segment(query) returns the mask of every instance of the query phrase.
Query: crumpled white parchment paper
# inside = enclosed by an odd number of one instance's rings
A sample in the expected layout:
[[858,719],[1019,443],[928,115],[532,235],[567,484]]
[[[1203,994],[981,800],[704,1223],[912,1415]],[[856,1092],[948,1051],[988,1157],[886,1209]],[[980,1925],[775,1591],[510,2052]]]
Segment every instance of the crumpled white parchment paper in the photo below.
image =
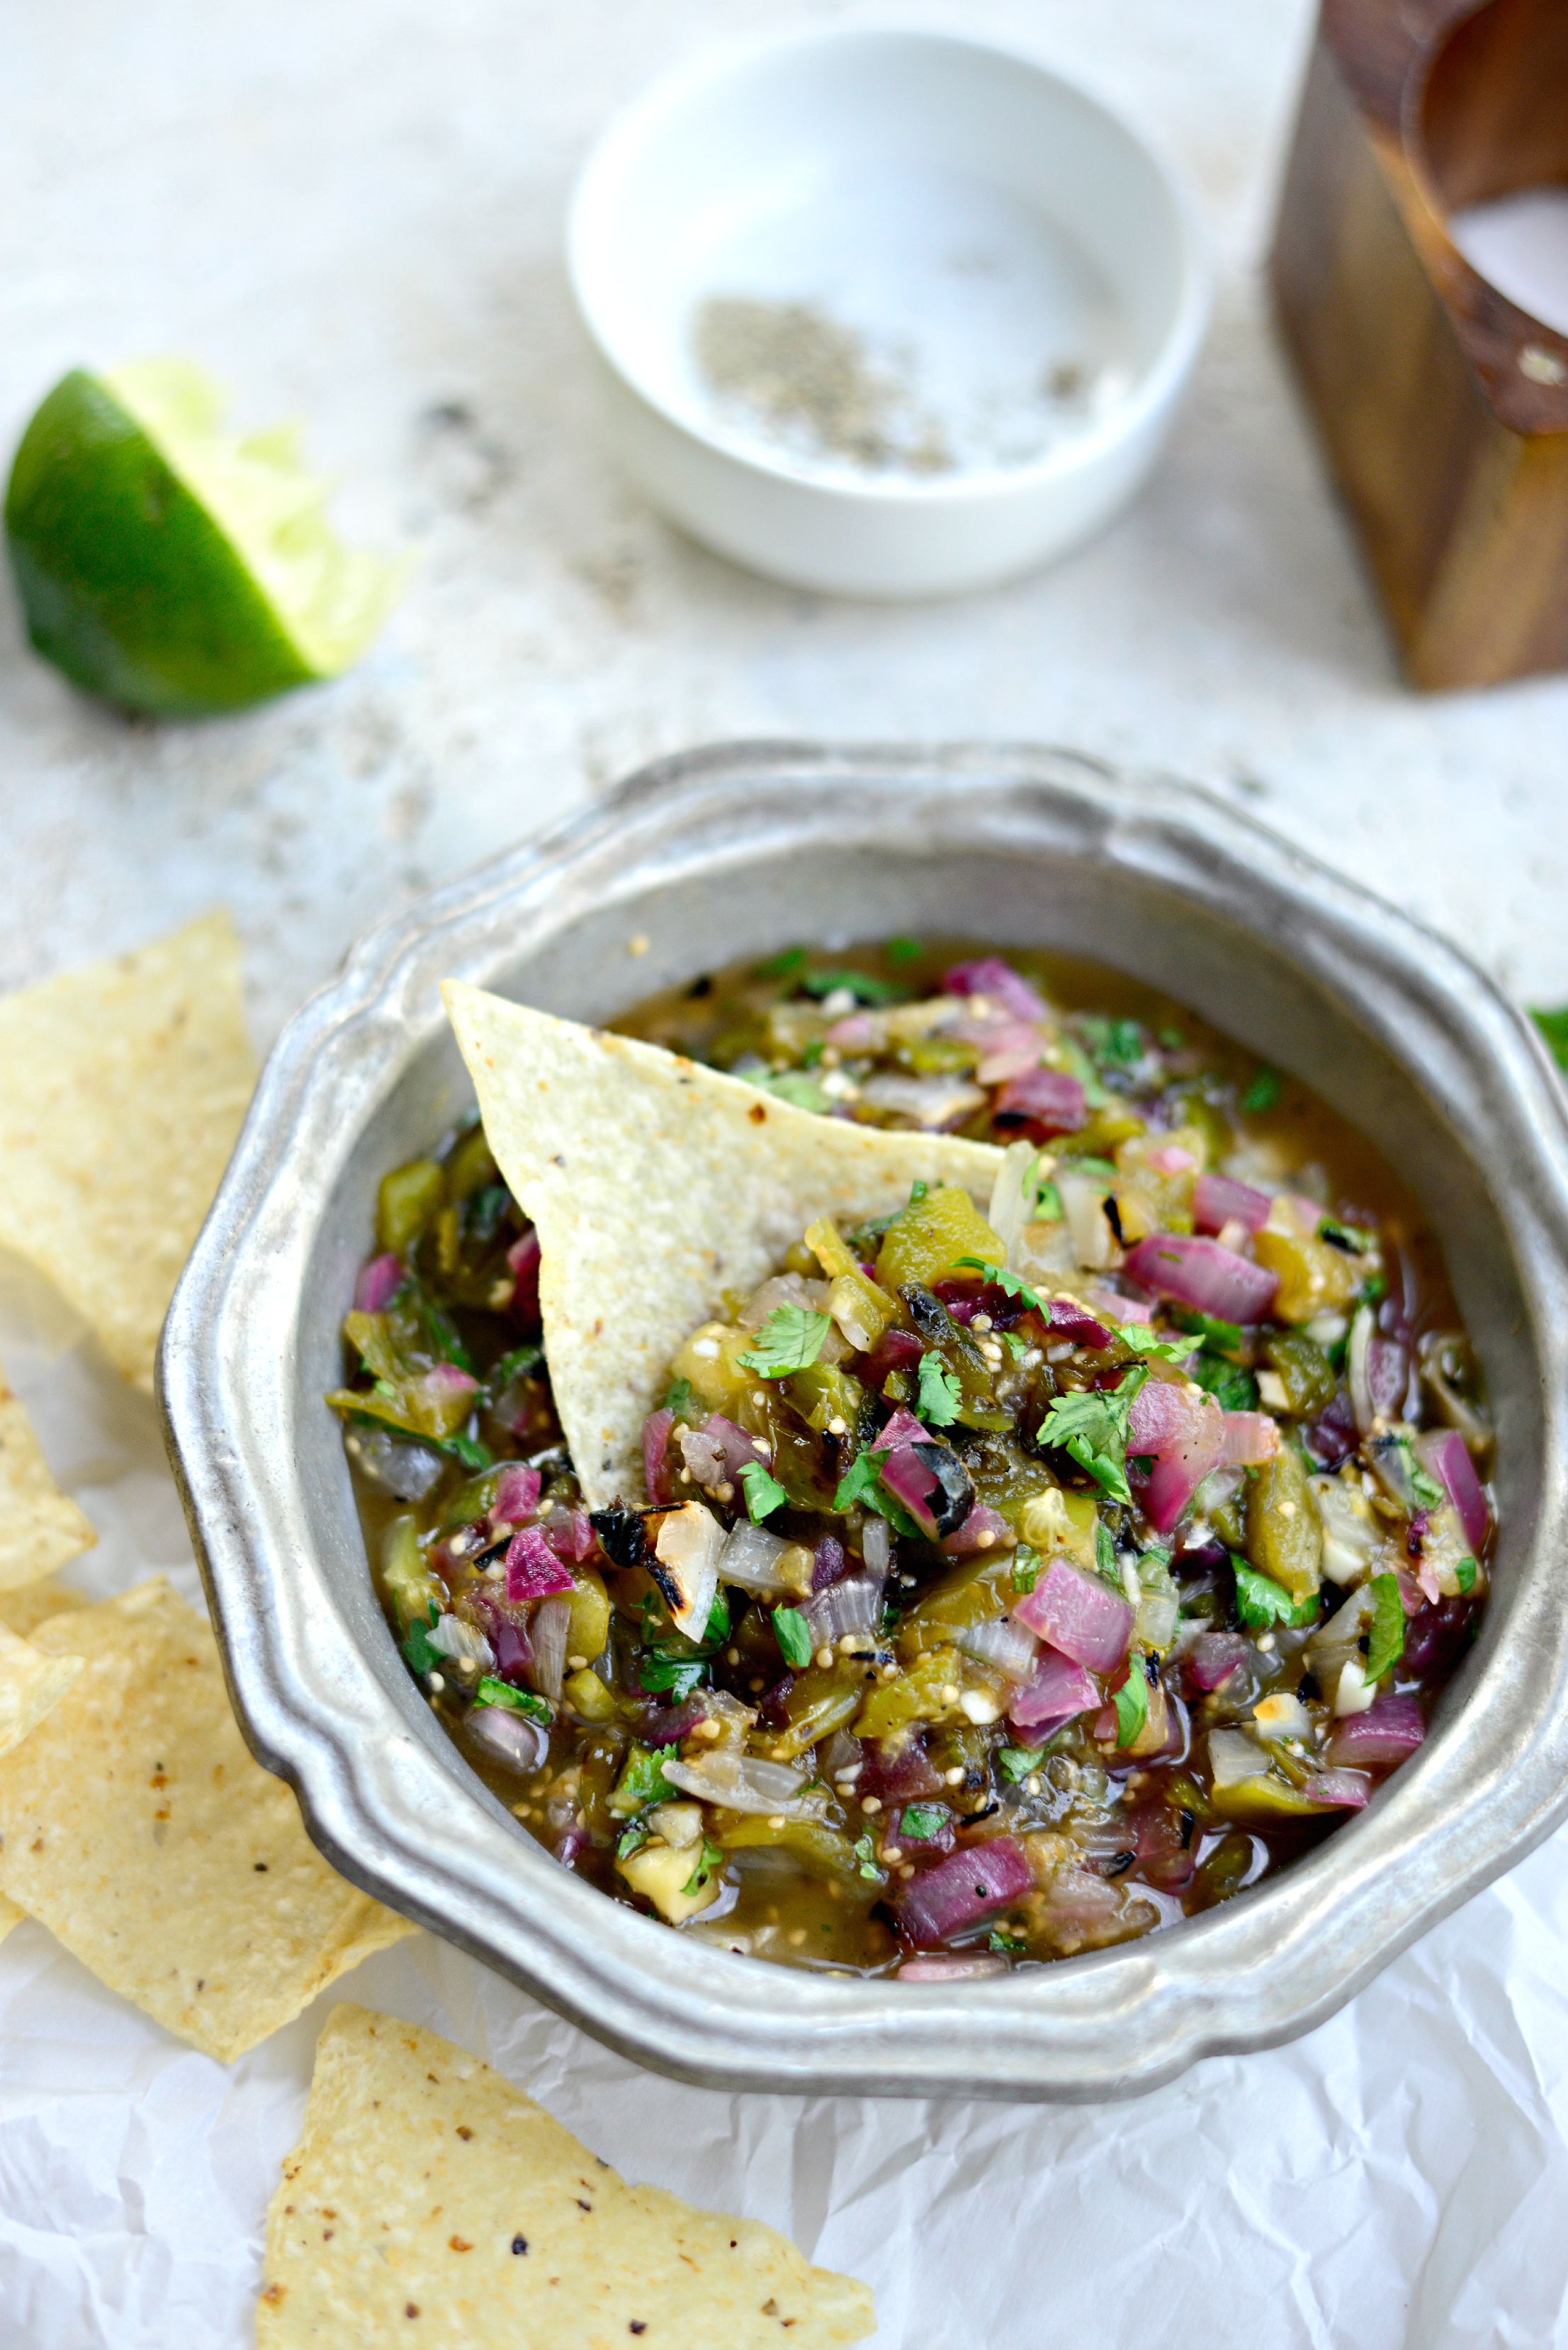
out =
[[[1211,2061],[1147,2099],[1089,2109],[726,2095],[679,2086],[632,2067],[427,1934],[373,1959],[288,2028],[228,2070],[187,2049],[107,1991],[29,1921],[0,1945],[0,2344],[33,2350],[237,2350],[250,2343],[265,2206],[303,2111],[316,2037],[331,2000],[346,1996],[431,2026],[496,2064],[627,2174],[785,2228],[813,2259],[867,2279],[880,2312],[877,2350],[1039,2350],[1070,2341],[1135,2350],[1539,2350],[1568,2341],[1568,1832],[1406,1954],[1347,2010],[1307,2039],[1261,2057]],[[123,1387],[41,1284],[0,1266],[0,1357],[34,1415],[52,1465],[100,1529],[100,1545],[65,1575],[98,1596],[163,1567],[193,1600],[200,1592],[150,1404]]]

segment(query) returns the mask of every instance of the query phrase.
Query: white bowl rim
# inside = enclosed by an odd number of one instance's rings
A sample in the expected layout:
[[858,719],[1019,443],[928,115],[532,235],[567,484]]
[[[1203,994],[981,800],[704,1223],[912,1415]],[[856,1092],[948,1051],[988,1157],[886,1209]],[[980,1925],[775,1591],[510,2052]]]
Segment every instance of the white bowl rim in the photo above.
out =
[[[570,200],[566,238],[567,277],[579,318],[600,359],[632,394],[690,442],[751,473],[847,504],[889,509],[982,506],[1004,502],[1071,477],[1137,436],[1171,400],[1196,360],[1209,323],[1213,283],[1209,241],[1187,182],[1147,135],[1096,93],[1022,46],[940,28],[896,24],[810,28],[727,45],[660,78],[616,115],[598,136],[579,168]],[[893,41],[968,51],[1006,62],[1055,88],[1141,152],[1170,208],[1180,247],[1180,286],[1173,318],[1152,361],[1106,414],[1022,464],[963,470],[952,476],[854,480],[710,426],[654,390],[630,360],[601,299],[597,297],[589,218],[601,181],[646,134],[691,99],[756,65],[809,50],[866,47]]]

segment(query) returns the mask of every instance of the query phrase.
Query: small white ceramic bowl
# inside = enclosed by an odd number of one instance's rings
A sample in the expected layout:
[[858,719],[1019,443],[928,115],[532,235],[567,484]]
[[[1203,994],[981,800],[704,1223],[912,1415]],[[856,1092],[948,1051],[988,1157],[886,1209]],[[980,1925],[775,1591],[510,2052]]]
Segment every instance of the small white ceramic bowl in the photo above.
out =
[[[1103,525],[1142,483],[1161,446],[1203,336],[1208,278],[1189,204],[1166,169],[1127,126],[1081,90],[1027,57],[952,35],[887,30],[808,34],[727,56],[656,88],[609,127],[581,171],[567,232],[570,281],[597,364],[611,447],[650,499],[683,529],[741,564],[805,588],[884,598],[930,596],[990,586],[1054,556]],[[835,364],[838,420],[825,438],[822,409],[789,409],[805,383],[797,367],[760,402],[754,328],[775,328],[788,305]],[[845,351],[872,436],[848,454],[842,401]],[[699,362],[700,335],[724,304],[732,342],[720,369]]]

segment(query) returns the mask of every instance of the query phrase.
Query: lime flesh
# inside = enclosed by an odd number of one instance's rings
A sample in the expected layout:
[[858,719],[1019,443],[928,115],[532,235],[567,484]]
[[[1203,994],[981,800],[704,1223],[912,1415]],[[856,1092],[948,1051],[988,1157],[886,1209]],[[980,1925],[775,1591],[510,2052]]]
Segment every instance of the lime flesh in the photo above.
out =
[[223,392],[202,369],[185,360],[160,359],[98,375],[73,369],[48,394],[28,424],[14,461],[5,503],[6,539],[34,647],[84,689],[132,710],[161,716],[196,716],[241,708],[344,670],[370,639],[398,590],[400,567],[342,546],[323,516],[327,490],[301,465],[291,429],[237,439],[222,432]]

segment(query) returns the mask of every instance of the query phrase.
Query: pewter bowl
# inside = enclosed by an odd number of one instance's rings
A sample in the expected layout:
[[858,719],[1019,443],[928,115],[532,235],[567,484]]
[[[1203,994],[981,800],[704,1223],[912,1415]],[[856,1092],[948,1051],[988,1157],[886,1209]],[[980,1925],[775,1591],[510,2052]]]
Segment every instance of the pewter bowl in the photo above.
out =
[[[1568,1503],[1561,1433],[1568,1328],[1568,1153],[1557,1083],[1527,1023],[1457,950],[1197,790],[1043,749],[844,750],[767,743],[714,748],[644,771],[608,799],[374,931],[286,1029],[265,1072],[234,1160],[171,1305],[160,1361],[166,1426],[241,1721],[258,1759],[293,1783],[314,1838],[341,1871],[639,2061],[705,2084],[798,2090],[1094,2099],[1151,2087],[1204,2054],[1274,2043],[1322,2022],[1420,1932],[1533,1846],[1568,1811]],[[436,993],[452,973],[589,1022],[707,967],[808,938],[825,942],[926,930],[1079,951],[1158,984],[1321,1092],[1405,1173],[1436,1228],[1497,1409],[1501,1538],[1482,1637],[1440,1702],[1432,1736],[1364,1811],[1296,1866],[1208,1915],[1129,1946],[1037,1970],[947,1987],[809,1974],[730,1954],[643,1918],[556,1866],[478,1781],[410,1680],[374,1596],[336,1421],[319,1399],[339,1373],[339,1324],[369,1241],[379,1174],[426,1147],[472,1097]]]

